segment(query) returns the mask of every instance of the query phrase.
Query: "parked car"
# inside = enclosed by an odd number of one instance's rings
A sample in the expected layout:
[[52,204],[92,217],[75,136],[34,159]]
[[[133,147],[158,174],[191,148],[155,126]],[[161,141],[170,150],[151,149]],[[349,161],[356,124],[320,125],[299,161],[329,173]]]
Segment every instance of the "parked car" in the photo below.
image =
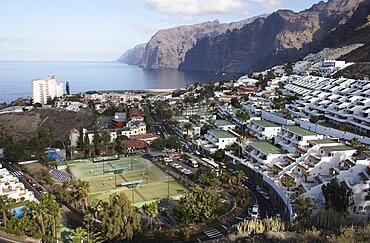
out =
[[38,191],[38,192],[43,194],[44,192],[43,188],[42,187],[38,187],[37,186],[36,191]]
[[259,218],[259,209],[258,205],[254,205],[252,208],[251,212],[251,216],[252,220],[254,218],[257,218],[255,219]]
[[168,162],[173,162],[173,159],[167,157],[163,159],[165,160],[163,161]]

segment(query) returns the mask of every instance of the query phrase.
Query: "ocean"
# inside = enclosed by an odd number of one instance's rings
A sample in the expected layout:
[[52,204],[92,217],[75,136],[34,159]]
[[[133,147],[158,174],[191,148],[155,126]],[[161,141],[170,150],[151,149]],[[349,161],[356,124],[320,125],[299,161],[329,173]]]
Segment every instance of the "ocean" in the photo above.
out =
[[68,80],[70,84],[71,93],[83,93],[87,91],[98,90],[129,90],[152,89],[175,89],[183,87],[190,84],[199,83],[207,83],[213,81],[232,78],[234,74],[221,74],[201,72],[186,72],[175,70],[146,70],[139,67],[115,62],[0,62],[0,102],[10,102],[20,97],[32,96],[32,89],[31,82],[33,79],[42,78],[53,75],[56,75],[58,81],[65,84]]

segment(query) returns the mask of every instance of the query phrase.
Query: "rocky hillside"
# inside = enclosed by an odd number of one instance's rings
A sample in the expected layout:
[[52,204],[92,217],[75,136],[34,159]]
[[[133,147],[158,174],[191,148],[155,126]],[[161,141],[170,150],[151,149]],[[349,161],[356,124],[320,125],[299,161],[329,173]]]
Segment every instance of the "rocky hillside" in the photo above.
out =
[[196,44],[197,40],[206,36],[214,37],[226,32],[241,28],[247,24],[252,22],[257,18],[266,16],[264,15],[232,23],[221,23],[217,20],[188,26],[182,26],[158,31],[150,40],[146,45],[143,51],[143,45],[137,46],[133,49],[128,50],[118,61],[130,64],[139,65],[146,68],[153,69],[159,69],[166,68],[177,69],[180,63],[184,61],[186,53]]
[[350,61],[370,61],[370,0],[330,0],[326,2],[322,1],[303,11],[297,13],[289,10],[280,10],[268,16],[259,17],[231,24],[221,24],[217,21],[190,26],[183,26],[160,31],[154,35],[146,46],[141,61],[136,63],[147,69],[172,68],[187,70],[242,73],[264,70],[276,65],[298,60],[310,53],[316,53],[326,47],[339,47],[356,43],[364,43],[364,46],[346,55],[342,59]]
[[125,63],[131,65],[139,65],[144,54],[145,50],[146,43],[142,43],[144,44],[140,44],[131,49],[127,50],[117,61],[123,63]]
[[70,130],[74,128],[78,129],[83,127],[88,128],[92,127],[94,120],[93,113],[88,111],[84,112],[75,112],[56,109],[50,108],[52,109],[39,109],[28,112],[18,113],[8,113],[0,115],[0,121],[1,127],[5,128],[5,133],[16,137],[20,139],[29,139],[37,136],[38,131],[40,130],[43,125],[47,123],[51,124],[55,132],[55,136],[57,140],[64,141],[66,137]]
[[[308,54],[317,52],[326,47],[333,47],[345,44],[349,44],[360,41],[365,42],[364,38],[359,38],[347,33],[353,28],[357,28],[361,26],[360,19],[364,17],[369,10],[368,5],[369,0],[329,0],[327,3],[321,2],[313,6],[309,9],[298,13],[287,10],[280,10],[272,14],[265,19],[260,18],[238,30],[222,34],[213,38],[208,36],[201,39],[197,43],[187,54],[184,62],[180,65],[180,69],[185,70],[215,71],[232,72],[246,72],[263,70],[276,65],[298,60]],[[364,33],[369,27],[364,27],[355,34]],[[347,35],[346,39],[342,38]],[[366,35],[368,39],[370,36]]]

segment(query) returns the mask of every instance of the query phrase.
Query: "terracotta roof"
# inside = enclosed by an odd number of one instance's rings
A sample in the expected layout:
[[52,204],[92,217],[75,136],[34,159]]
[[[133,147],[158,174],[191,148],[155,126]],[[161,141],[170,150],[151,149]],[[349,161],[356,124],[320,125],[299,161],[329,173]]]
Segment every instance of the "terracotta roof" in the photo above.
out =
[[137,117],[143,117],[143,113],[140,109],[136,108],[131,108],[129,112],[129,116],[130,118]]
[[130,137],[137,140],[155,139],[160,138],[158,137],[160,136],[153,134],[143,134],[139,135],[134,135]]
[[144,142],[140,140],[126,140],[122,141],[122,143],[123,145],[124,143],[127,148],[144,149],[148,147],[148,145]]

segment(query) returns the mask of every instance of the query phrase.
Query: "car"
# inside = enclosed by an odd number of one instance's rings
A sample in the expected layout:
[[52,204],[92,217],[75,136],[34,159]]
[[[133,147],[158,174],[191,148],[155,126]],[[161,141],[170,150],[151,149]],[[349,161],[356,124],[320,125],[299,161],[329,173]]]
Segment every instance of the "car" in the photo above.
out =
[[257,219],[259,216],[259,209],[258,205],[253,205],[251,212],[251,216],[252,220],[253,218]]
[[173,166],[171,167],[173,167],[177,168],[175,167],[180,165],[179,164],[175,163],[171,165]]
[[173,159],[169,158],[165,157],[167,158],[164,158],[164,161],[167,162],[173,162]]
[[178,164],[174,166],[174,167],[178,169],[182,168],[182,166]]
[[268,201],[270,198],[270,197],[268,193],[263,191],[261,193]]
[[161,135],[161,132],[159,131],[157,131],[157,135]]
[[32,178],[28,178],[25,180],[29,183],[32,183],[33,182]]
[[37,187],[37,184],[34,182],[32,182],[30,183],[32,187]]
[[37,187],[36,190],[37,192],[42,193],[44,192],[43,188],[41,187]]

